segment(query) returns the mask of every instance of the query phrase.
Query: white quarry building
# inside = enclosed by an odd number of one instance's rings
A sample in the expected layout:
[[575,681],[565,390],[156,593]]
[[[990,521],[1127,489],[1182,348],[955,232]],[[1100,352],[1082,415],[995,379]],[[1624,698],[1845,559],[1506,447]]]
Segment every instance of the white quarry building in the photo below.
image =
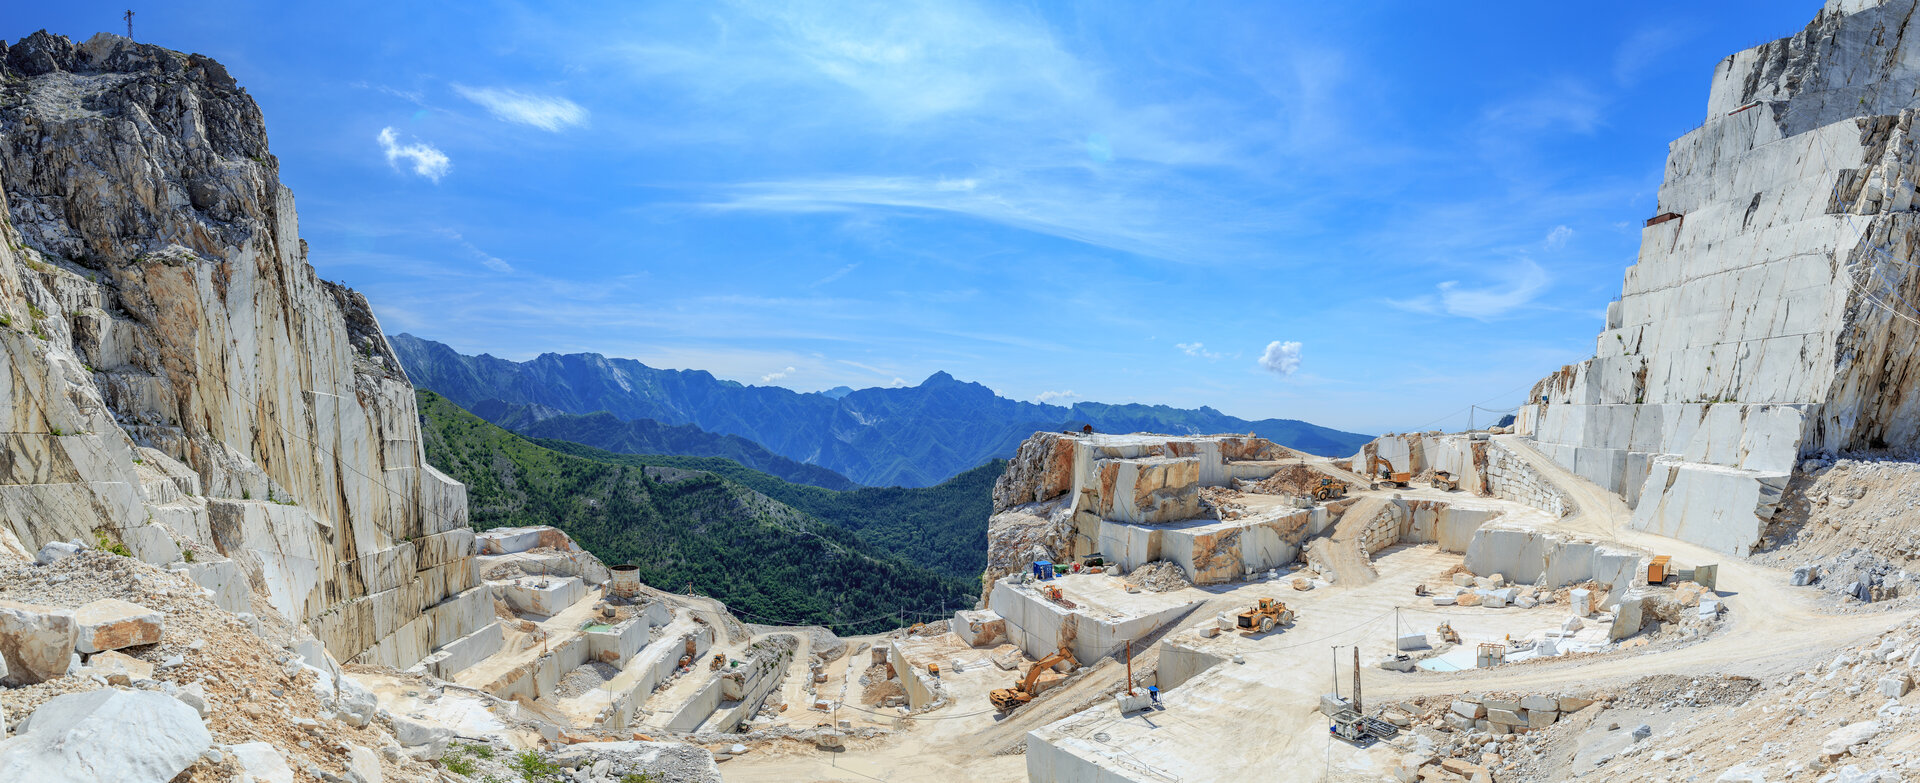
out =
[[1755,546],[1801,456],[1818,453],[1880,450],[1909,451],[1920,444],[1920,397],[1912,393],[1920,321],[1915,192],[1914,85],[1920,78],[1920,36],[1906,37],[1914,0],[1879,3],[1833,1],[1801,33],[1729,56],[1716,65],[1704,124],[1672,143],[1655,215],[1646,222],[1638,262],[1628,269],[1620,300],[1610,304],[1594,357],[1553,374],[1533,387],[1516,425],[1560,464],[1623,496],[1636,507],[1632,525],[1740,555]]

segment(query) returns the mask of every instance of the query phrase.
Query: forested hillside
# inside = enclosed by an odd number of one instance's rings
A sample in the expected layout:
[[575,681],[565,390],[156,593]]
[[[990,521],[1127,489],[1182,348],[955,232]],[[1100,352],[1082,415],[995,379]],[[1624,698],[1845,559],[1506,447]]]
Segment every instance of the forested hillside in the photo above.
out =
[[721,458],[617,454],[562,440],[535,439],[536,443],[560,451],[614,464],[663,466],[714,472],[815,517],[854,532],[861,540],[881,550],[957,577],[975,578],[985,570],[987,524],[992,512],[991,488],[1006,467],[1006,460],[995,460],[930,488],[866,488],[838,492],[784,481]]
[[605,411],[585,415],[569,414],[537,405],[511,405],[495,400],[484,400],[469,409],[473,413],[497,425],[530,438],[566,441],[622,454],[657,454],[723,458],[782,480],[833,490],[853,489],[860,485],[831,470],[782,457],[743,437],[711,433],[693,425],[666,425],[650,419],[623,420]]
[[434,393],[417,391],[428,461],[468,487],[469,511],[476,529],[513,525],[551,524],[562,529],[607,563],[633,563],[647,583],[672,590],[689,582],[756,621],[829,625],[844,633],[870,633],[898,626],[900,617],[926,619],[971,604],[978,592],[978,580],[947,575],[882,552],[848,529],[830,524],[718,474],[674,467],[613,463],[557,452],[492,425]]

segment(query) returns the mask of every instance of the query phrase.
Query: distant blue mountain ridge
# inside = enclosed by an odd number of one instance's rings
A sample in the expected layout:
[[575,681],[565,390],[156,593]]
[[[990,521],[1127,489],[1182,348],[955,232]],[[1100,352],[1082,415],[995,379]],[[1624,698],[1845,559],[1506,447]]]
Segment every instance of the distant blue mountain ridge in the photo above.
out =
[[[535,436],[568,440],[611,451],[648,454],[633,449],[674,448],[691,450],[656,452],[729,457],[764,471],[795,476],[789,479],[824,487],[840,477],[868,486],[929,487],[995,458],[1011,458],[1019,443],[1035,431],[1057,431],[1089,424],[1101,432],[1253,433],[1294,449],[1322,455],[1355,454],[1372,437],[1287,419],[1244,420],[1210,408],[1184,409],[1161,405],[1081,403],[1069,407],[1004,399],[987,388],[938,371],[917,386],[802,393],[780,387],[743,385],[700,370],[667,370],[592,353],[544,354],[525,362],[461,354],[448,346],[405,333],[388,338],[414,385],[436,392],[483,417],[498,416],[503,427],[528,427]],[[711,435],[743,437],[783,460],[771,470],[742,443],[705,439],[683,429],[670,438],[657,437],[660,426],[622,427],[603,417],[590,423],[570,418],[605,412],[622,421],[650,421],[669,428],[691,425]],[[840,475],[797,476],[785,460],[821,467]]]

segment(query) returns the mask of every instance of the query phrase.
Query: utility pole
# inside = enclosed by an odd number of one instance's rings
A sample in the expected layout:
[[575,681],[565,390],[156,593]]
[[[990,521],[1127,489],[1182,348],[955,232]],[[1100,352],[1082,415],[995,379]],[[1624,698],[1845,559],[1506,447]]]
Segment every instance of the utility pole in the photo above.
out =
[[126,23],[127,29],[127,36],[130,41],[133,37],[133,19],[135,12],[129,9],[125,11],[123,17]]

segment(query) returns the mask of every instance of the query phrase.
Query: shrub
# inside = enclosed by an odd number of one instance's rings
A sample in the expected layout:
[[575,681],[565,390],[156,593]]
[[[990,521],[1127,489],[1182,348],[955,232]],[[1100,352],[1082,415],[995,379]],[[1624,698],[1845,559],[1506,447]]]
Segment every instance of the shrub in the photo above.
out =
[[455,744],[450,746],[446,752],[440,760],[440,765],[447,770],[463,776],[472,776],[477,770],[477,763],[471,758],[467,756],[462,745]]
[[112,542],[105,532],[96,532],[96,543],[98,548],[109,553],[125,557],[132,557],[131,553],[124,544]]
[[559,766],[544,759],[537,751],[527,750],[516,755],[508,765],[512,769],[520,773],[523,779],[531,783],[556,775],[561,771]]

